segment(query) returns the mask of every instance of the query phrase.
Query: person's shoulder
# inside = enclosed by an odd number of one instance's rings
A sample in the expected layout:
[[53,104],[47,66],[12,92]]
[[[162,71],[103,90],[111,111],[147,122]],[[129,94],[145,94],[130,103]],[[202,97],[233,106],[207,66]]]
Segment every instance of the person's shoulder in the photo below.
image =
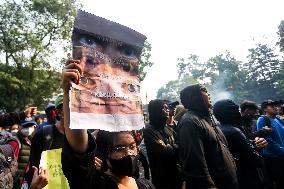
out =
[[231,128],[230,126],[230,130],[235,133],[242,133],[241,129],[236,126],[232,126]]
[[257,122],[265,122],[265,118],[266,119],[264,116],[260,116],[257,120]]
[[38,128],[42,128],[45,124],[46,126],[46,122],[40,124],[39,123]]
[[48,125],[46,126],[41,128],[36,131],[32,139],[33,140],[40,140],[46,137],[46,135],[52,132],[53,128],[53,127],[52,125]]
[[238,137],[244,138],[245,136],[241,129],[237,127],[233,126],[235,127],[231,127],[231,131],[230,129],[232,135],[235,135],[233,136],[240,138]]
[[152,124],[147,124],[145,128],[144,127],[144,132],[156,132],[156,130],[155,126],[151,125]]
[[257,125],[261,125],[265,124],[265,123],[267,119],[266,117],[262,116],[260,116],[257,121]]
[[147,139],[147,136],[152,136],[153,134],[158,132],[152,125],[148,124],[148,126],[147,124],[144,130],[143,129],[144,138],[146,136]]

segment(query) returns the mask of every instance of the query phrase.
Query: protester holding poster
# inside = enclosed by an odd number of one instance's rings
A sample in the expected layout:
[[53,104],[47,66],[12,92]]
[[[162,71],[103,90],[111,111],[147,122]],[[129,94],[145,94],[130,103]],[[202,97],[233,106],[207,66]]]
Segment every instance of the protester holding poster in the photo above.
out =
[[[62,168],[64,173],[68,180],[71,189],[84,188],[84,189],[93,188],[155,188],[150,181],[143,179],[135,179],[134,176],[136,170],[138,157],[138,148],[131,130],[138,128],[143,127],[143,117],[139,95],[139,85],[137,75],[138,58],[141,53],[145,37],[137,32],[126,27],[81,11],[79,11],[75,20],[73,36],[73,44],[81,45],[83,50],[89,51],[86,55],[79,56],[72,54],[77,60],[68,60],[63,71],[64,105],[64,122],[66,139],[62,151]],[[104,132],[104,141],[96,144],[92,136],[87,132],[86,128],[108,130],[99,132]],[[104,160],[99,172],[93,163],[92,163],[97,148],[106,150],[103,156]],[[120,132],[107,132],[109,131],[122,131]]]
[[[70,127],[74,129],[100,129],[110,131],[139,130],[144,127],[144,120],[142,108],[142,103],[140,97],[140,86],[138,76],[139,57],[141,53],[146,37],[143,35],[129,28],[82,11],[78,11],[74,25],[72,40],[73,48],[73,59],[78,61],[76,63],[80,65],[80,72],[73,70],[70,72],[76,72],[77,83],[72,83],[70,94]],[[95,122],[95,125],[90,125],[89,122]],[[71,66],[70,69],[77,69]],[[67,63],[75,63],[75,61]]]

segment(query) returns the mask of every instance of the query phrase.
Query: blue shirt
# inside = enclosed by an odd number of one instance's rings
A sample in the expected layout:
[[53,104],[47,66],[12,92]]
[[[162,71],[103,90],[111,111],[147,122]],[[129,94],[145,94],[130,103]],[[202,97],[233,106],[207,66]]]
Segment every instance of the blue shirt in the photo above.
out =
[[46,122],[45,122],[41,124],[36,127],[36,132],[42,128],[46,126],[51,125],[48,121]]
[[[284,159],[284,126],[280,121],[275,118],[269,118],[271,125],[273,129],[268,137],[264,138],[267,140],[268,144],[268,146],[263,149],[263,156],[266,157],[279,158]],[[259,130],[266,126],[265,118],[264,117],[260,117],[257,122],[257,130]]]

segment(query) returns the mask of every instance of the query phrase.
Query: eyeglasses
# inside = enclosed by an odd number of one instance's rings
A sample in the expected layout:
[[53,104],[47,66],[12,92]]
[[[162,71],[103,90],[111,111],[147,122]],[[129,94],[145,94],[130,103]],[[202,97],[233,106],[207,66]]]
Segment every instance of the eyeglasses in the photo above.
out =
[[111,152],[116,154],[117,155],[122,157],[126,155],[128,153],[135,155],[136,155],[137,151],[137,147],[136,143],[134,143],[127,146],[121,145],[120,145],[112,147]]

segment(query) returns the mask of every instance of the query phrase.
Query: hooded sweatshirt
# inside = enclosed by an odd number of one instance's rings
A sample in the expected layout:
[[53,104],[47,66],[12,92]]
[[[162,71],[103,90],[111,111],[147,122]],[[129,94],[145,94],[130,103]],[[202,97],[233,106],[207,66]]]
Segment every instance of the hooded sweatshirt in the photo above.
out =
[[179,123],[178,141],[179,143],[180,159],[182,167],[182,175],[186,183],[186,189],[211,189],[215,188],[222,189],[239,189],[237,179],[235,162],[227,147],[227,143],[226,139],[221,131],[212,120],[209,109],[206,105],[202,97],[201,90],[202,86],[198,85],[189,86],[182,90],[180,94],[181,101],[183,105],[188,111],[184,114]]
[[240,187],[244,189],[256,188],[259,189],[263,188],[262,183],[260,177],[258,168],[261,168],[262,164],[262,158],[249,140],[239,128],[241,127],[241,115],[239,111],[239,106],[231,100],[228,99],[226,100],[217,101],[213,107],[213,111],[215,116],[220,123],[220,127],[224,134],[228,142],[229,148],[237,162],[238,172],[237,170]]
[[163,110],[165,102],[162,100],[157,99],[150,101],[148,107],[150,124],[146,126],[146,127],[143,133],[149,161],[152,177],[153,184],[158,188],[178,188],[180,183],[179,182],[179,176],[177,166],[178,153],[177,152],[177,146],[175,143],[175,138],[173,129],[167,126],[166,125],[167,117],[164,113]]

